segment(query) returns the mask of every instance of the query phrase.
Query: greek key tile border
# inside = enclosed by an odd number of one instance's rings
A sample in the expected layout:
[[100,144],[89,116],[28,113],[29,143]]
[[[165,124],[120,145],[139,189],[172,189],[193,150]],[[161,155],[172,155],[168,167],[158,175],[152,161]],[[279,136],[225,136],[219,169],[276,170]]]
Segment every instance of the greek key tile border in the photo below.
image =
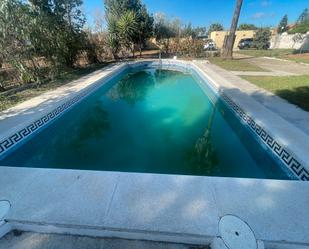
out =
[[277,141],[262,127],[255,122],[247,113],[222,91],[220,93],[221,97],[225,102],[233,111],[260,139],[283,163],[298,179],[305,181],[309,181],[309,171],[303,167],[301,163]]
[[20,142],[27,138],[35,132],[36,132],[55,119],[63,114],[76,104],[78,103],[87,96],[93,92],[113,77],[122,72],[127,67],[122,67],[111,74],[106,76],[105,78],[96,82],[89,86],[85,89],[81,90],[81,93],[70,99],[66,102],[54,109],[50,112],[43,116],[39,119],[30,124],[24,128],[13,134],[0,142],[0,158],[7,152]]

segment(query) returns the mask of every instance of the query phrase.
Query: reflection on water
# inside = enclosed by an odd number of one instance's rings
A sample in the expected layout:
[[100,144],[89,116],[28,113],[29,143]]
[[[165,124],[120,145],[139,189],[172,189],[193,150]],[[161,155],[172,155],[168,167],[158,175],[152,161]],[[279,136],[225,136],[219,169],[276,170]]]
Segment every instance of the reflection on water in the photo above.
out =
[[144,101],[146,97],[150,90],[154,88],[155,84],[159,84],[175,82],[183,77],[180,73],[175,71],[161,70],[149,70],[147,71],[141,71],[130,73],[121,79],[118,84],[117,84],[108,91],[107,96],[116,101],[120,99],[125,101],[133,107],[138,101]]
[[107,111],[104,110],[102,104],[99,102],[97,102],[89,113],[87,119],[83,120],[80,126],[78,126],[78,131],[75,132],[77,140],[82,141],[92,139],[99,139],[103,137],[106,132],[110,129],[110,124],[108,120],[108,115]]
[[199,174],[208,175],[213,175],[215,170],[218,165],[219,162],[217,154],[213,147],[212,141],[211,132],[212,127],[216,110],[216,106],[215,104],[211,111],[211,114],[209,118],[207,127],[203,135],[197,139],[193,149],[188,153],[188,164],[193,166],[191,167],[195,167]]
[[142,71],[134,73],[134,77],[132,77],[132,74],[128,74],[123,78],[113,87],[111,89],[107,94],[111,99],[116,100],[120,99],[125,101],[129,104],[133,106],[136,102],[144,100],[149,90],[154,87],[155,82],[152,73],[148,71]]
[[174,82],[180,79],[184,76],[178,73],[180,72],[168,70],[161,70],[157,69],[159,70],[155,70],[153,74],[155,78],[156,83],[163,83],[170,82]]
[[78,125],[71,125],[69,129],[66,130],[66,136],[62,136],[56,137],[55,142],[58,148],[62,148],[65,152],[67,150],[75,152],[79,151],[86,148],[88,143],[89,143],[93,140],[98,141],[103,138],[106,133],[111,127],[108,117],[108,113],[104,109],[101,102],[97,101],[92,108],[92,109],[87,112],[88,113],[87,118],[83,119],[78,119]]

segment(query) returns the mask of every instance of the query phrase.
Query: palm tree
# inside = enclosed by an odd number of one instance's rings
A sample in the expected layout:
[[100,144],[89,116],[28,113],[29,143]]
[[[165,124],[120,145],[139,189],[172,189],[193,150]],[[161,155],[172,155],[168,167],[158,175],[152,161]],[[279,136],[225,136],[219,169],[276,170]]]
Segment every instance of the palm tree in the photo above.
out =
[[235,40],[236,35],[235,34],[237,27],[239,17],[242,4],[243,0],[237,0],[236,5],[231,25],[229,34],[225,36],[224,44],[222,53],[222,57],[229,59],[232,59],[233,48]]
[[119,35],[118,28],[118,24],[116,18],[112,17],[114,16],[109,16],[107,20],[108,22],[108,32],[107,43],[111,51],[113,58],[116,59],[117,57],[118,52],[120,48]]
[[137,18],[135,12],[131,11],[126,11],[120,18],[118,22],[118,26],[120,41],[127,49],[131,50],[134,58],[134,40],[137,35],[138,29],[138,25]]

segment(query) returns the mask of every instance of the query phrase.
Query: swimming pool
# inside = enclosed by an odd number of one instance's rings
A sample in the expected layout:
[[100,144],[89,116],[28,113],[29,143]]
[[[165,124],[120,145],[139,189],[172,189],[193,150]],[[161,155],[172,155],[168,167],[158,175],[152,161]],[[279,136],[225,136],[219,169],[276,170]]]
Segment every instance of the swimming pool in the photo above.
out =
[[58,168],[135,172],[196,175],[206,175],[261,178],[288,179],[292,176],[286,171],[284,167],[255,137],[250,130],[246,128],[209,85],[201,84],[202,80],[197,74],[189,70],[167,70],[162,68],[149,65],[135,68],[128,68],[110,80],[80,102],[43,130],[23,143],[20,147],[9,153],[0,161],[0,165],[27,167]]

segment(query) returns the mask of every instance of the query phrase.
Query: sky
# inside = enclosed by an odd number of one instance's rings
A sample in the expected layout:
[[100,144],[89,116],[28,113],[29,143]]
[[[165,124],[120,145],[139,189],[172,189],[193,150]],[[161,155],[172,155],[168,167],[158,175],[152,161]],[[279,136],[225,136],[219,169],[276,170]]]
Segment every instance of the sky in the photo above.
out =
[[[204,26],[208,27],[211,23],[218,22],[223,24],[225,28],[229,28],[232,16],[235,6],[236,0],[142,0],[146,5],[150,13],[165,13],[168,17],[175,18],[179,18],[183,23],[187,23],[191,22],[193,26]],[[309,0],[244,0],[240,16],[239,23],[252,23],[259,27],[264,26],[277,26],[284,14],[287,14],[289,19],[289,23],[295,22],[300,14],[305,8],[309,8]],[[103,0],[84,0],[84,8],[90,27],[93,23],[93,15],[97,9],[104,11],[104,7]]]

